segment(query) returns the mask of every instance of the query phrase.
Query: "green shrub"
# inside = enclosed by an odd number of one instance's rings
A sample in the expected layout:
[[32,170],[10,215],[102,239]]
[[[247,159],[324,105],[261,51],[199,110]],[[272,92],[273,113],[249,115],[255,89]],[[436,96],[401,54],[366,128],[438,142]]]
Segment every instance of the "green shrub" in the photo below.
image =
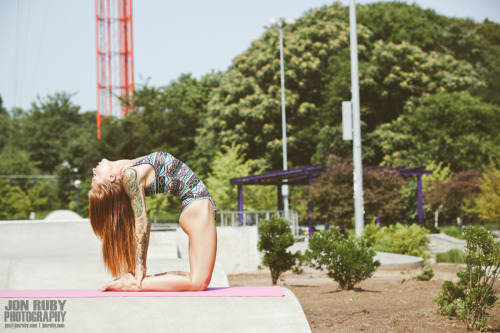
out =
[[379,236],[384,231],[377,222],[376,224],[373,220],[371,223],[365,225],[365,226],[363,230],[362,238],[366,241],[367,245],[373,247],[376,243]]
[[447,314],[450,318],[457,315],[458,304],[457,304],[459,300],[463,300],[465,296],[463,289],[456,284],[451,281],[445,281],[442,286],[439,295],[434,299],[443,314]]
[[380,262],[373,259],[375,255],[375,251],[367,246],[364,240],[345,239],[337,227],[333,227],[327,231],[319,231],[309,238],[309,248],[305,254],[305,259],[311,267],[322,270],[324,269],[328,270],[328,276],[339,283],[339,289],[352,289],[356,283],[358,283],[371,276],[380,265]]
[[259,223],[258,230],[260,234],[260,238],[258,244],[258,250],[264,252],[263,265],[269,267],[273,285],[275,285],[281,274],[291,269],[299,258],[300,254],[296,253],[294,254],[287,251],[287,248],[294,244],[295,241],[290,228],[290,223],[286,220],[276,215],[273,215],[270,220],[264,220]]
[[432,268],[428,268],[430,269],[424,269],[422,273],[421,274],[416,276],[417,279],[423,281],[428,281],[434,277],[434,273]]
[[445,252],[436,254],[436,262],[457,263],[465,263],[465,254],[461,251],[457,249],[452,249]]
[[455,284],[450,281],[445,281],[442,286],[441,290],[435,300],[441,311],[449,316],[456,316],[461,320],[466,322],[468,329],[477,328],[482,330],[489,325],[486,324],[489,319],[486,311],[495,304],[498,298],[495,294],[493,285],[500,276],[500,243],[494,242],[491,233],[481,226],[474,226],[464,228],[464,237],[466,241],[466,269],[456,274],[460,280]]
[[374,223],[370,223],[365,227],[362,238],[367,242],[367,245],[373,247],[373,249],[377,251],[411,255],[427,258],[425,251],[430,240],[426,236],[429,232],[426,228],[413,224],[409,226],[398,223],[384,227],[381,227]]
[[457,226],[444,226],[439,228],[441,232],[449,236],[454,237],[460,239],[464,239],[463,234],[462,228],[461,228]]

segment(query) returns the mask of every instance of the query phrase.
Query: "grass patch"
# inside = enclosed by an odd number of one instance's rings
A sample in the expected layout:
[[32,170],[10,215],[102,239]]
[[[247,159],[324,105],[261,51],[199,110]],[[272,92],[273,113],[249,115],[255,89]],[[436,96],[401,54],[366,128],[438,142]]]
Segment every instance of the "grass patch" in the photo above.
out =
[[439,228],[441,232],[449,236],[454,237],[459,239],[463,239],[464,238],[463,235],[462,228],[461,228],[457,226],[444,226]]
[[441,263],[439,262],[452,263],[459,263],[457,264],[465,263],[465,253],[457,249],[452,249],[442,253],[440,253],[436,254],[436,262]]

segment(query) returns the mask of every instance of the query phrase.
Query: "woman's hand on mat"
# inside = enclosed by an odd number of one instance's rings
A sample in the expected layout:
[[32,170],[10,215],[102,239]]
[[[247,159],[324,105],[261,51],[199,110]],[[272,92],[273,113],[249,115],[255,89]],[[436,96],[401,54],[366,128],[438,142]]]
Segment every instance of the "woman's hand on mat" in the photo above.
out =
[[142,281],[146,275],[146,269],[147,271],[146,265],[140,265],[140,264],[136,266],[135,275],[136,284],[138,288],[141,288]]
[[116,291],[140,291],[140,288],[137,287],[137,282],[135,277],[131,273],[127,273],[127,274],[119,278],[109,282],[98,290],[102,292],[107,290]]

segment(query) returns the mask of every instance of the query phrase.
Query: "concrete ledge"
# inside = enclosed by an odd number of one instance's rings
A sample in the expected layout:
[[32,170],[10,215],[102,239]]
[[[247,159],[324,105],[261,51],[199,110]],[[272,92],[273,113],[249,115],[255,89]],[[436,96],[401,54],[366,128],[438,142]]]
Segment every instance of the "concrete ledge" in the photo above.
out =
[[[285,333],[294,332],[300,333],[311,332],[308,322],[298,300],[290,290],[283,288],[285,292],[285,297],[170,297],[80,298],[67,299],[64,308],[66,312],[63,331],[78,332],[211,332],[217,333],[226,332],[281,332]],[[0,307],[3,308],[8,305],[8,299],[0,299]],[[46,329],[29,329],[30,332],[46,332]]]
[[461,251],[465,251],[466,241],[464,240],[449,236],[443,233],[438,234],[428,234],[427,237],[430,241],[428,245],[430,252],[435,253],[443,253],[453,249],[457,249]]
[[376,252],[375,260],[379,260],[381,263],[380,269],[393,270],[401,270],[417,268],[424,266],[424,259],[420,257],[399,254],[382,252]]
[[441,241],[445,242],[459,246],[465,246],[466,242],[465,240],[456,238],[448,235],[444,233],[441,233],[437,234],[428,234],[427,237],[431,239],[438,239]]

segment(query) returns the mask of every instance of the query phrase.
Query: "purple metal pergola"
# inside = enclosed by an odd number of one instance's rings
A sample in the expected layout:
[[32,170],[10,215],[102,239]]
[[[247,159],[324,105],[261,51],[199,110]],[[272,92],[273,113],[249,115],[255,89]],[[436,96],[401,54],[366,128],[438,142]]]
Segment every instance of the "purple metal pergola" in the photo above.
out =
[[[278,199],[277,200],[278,210],[283,210],[283,201],[281,189],[281,185],[285,184],[292,185],[311,185],[313,178],[322,174],[328,167],[318,165],[314,166],[303,167],[284,171],[275,171],[258,175],[249,176],[230,179],[230,185],[238,185],[238,211],[243,212],[243,185],[273,185],[277,186]],[[412,168],[402,167],[394,170],[403,176],[417,176],[418,219],[419,224],[423,224],[422,181],[422,175],[433,173],[425,170],[425,167],[414,167]],[[313,227],[313,221],[311,216],[312,210],[312,203],[308,202],[308,218],[309,234],[312,235]],[[242,223],[243,216],[241,212],[238,217],[239,223]]]
[[[292,185],[311,185],[313,177],[319,176],[327,168],[320,165],[311,166],[292,169],[284,171],[275,171],[258,175],[236,178],[230,180],[230,185],[238,185],[238,211],[243,212],[243,185],[273,185],[277,186],[278,199],[277,200],[278,210],[283,210],[283,204],[282,189],[281,185],[285,184]],[[313,225],[313,221],[311,216],[312,210],[312,203],[308,202],[308,223],[310,236],[312,235]],[[242,224],[242,214],[240,213],[238,217],[239,223]]]
[[417,176],[417,188],[418,210],[418,223],[423,224],[423,201],[422,180],[422,175],[427,174],[432,174],[432,172],[426,170],[426,167],[415,167],[411,168],[405,167],[400,167],[395,170],[403,176]]

